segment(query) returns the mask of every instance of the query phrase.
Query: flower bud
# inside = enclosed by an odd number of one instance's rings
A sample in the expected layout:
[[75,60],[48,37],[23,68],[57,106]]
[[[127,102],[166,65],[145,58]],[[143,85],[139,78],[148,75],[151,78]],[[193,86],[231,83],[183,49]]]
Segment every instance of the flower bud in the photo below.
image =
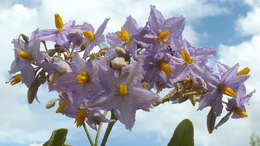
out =
[[111,67],[114,69],[118,69],[119,70],[126,66],[127,64],[127,63],[123,57],[117,57],[112,60],[111,61]]

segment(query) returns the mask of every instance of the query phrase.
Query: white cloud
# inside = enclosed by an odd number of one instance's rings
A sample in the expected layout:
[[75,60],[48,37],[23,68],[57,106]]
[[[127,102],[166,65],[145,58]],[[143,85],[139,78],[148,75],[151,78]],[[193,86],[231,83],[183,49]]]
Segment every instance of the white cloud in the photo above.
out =
[[[260,60],[259,56],[260,52],[260,30],[259,32],[260,21],[258,21],[260,16],[260,7],[256,4],[260,1],[247,0],[246,2],[251,6],[251,10],[247,14],[245,17],[241,17],[237,22],[237,24],[239,31],[242,35],[251,35],[250,40],[245,41],[237,45],[231,46],[224,45],[220,45],[219,54],[220,60],[224,63],[229,65],[233,65],[238,62],[241,66],[241,68],[246,66],[250,67],[251,71],[251,76],[246,83],[248,91],[255,89],[257,90],[256,94],[252,98],[250,103],[252,103],[248,107],[249,118],[244,119],[235,121],[227,127],[225,135],[231,135],[233,136],[228,138],[232,138],[235,137],[240,140],[234,140],[234,144],[239,145],[246,145],[249,143],[244,143],[245,139],[249,139],[250,134],[253,132],[260,132],[260,125],[258,124],[260,119],[259,113],[260,109],[259,104],[260,104],[260,100],[258,97],[260,96],[259,92],[260,88]],[[226,141],[231,141],[230,139],[228,140]],[[240,132],[237,130],[240,129]]]
[[[204,0],[189,0],[185,1],[181,0],[176,0],[170,4],[167,0],[158,1],[154,0],[145,0],[141,1],[135,0],[111,0],[95,1],[77,0],[73,1],[65,0],[58,0],[54,1],[50,0],[41,1],[42,3],[40,10],[44,16],[42,21],[48,22],[52,24],[52,20],[53,14],[58,12],[62,14],[65,18],[70,19],[76,19],[80,21],[87,21],[95,25],[97,25],[101,23],[105,17],[111,17],[111,21],[109,25],[109,30],[116,30],[122,25],[125,20],[126,16],[131,15],[137,19],[143,25],[149,14],[149,8],[150,4],[155,4],[166,16],[179,15],[183,15],[189,20],[193,20],[206,17],[225,13],[227,11],[225,8],[221,8]],[[128,6],[131,5],[131,7]]]
[[245,16],[241,17],[238,21],[237,26],[237,28],[236,28],[238,32],[240,32],[245,35],[251,35],[260,34],[260,28],[259,30],[260,22],[260,6],[258,7],[259,6],[254,6],[250,12]]
[[[251,40],[247,41],[244,42],[235,46],[229,46],[221,45],[220,47],[220,51],[219,53],[221,61],[229,65],[233,65],[236,63],[240,63],[241,67],[246,67],[246,66],[250,67],[251,71],[251,76],[247,82],[246,83],[248,91],[253,91],[251,90],[256,89],[257,91],[252,98],[250,102],[251,103],[249,107],[247,109],[250,116],[247,118],[243,120],[237,120],[237,122],[232,122],[235,124],[229,125],[228,129],[239,129],[239,128],[244,132],[240,132],[236,133],[235,132],[237,139],[241,139],[241,141],[237,141],[237,145],[241,145],[241,143],[242,139],[248,139],[251,133],[254,132],[258,132],[260,131],[260,127],[257,123],[259,122],[260,118],[259,113],[260,109],[259,105],[260,103],[260,99],[258,98],[260,95],[259,93],[260,89],[260,60],[259,56],[260,52],[260,35],[254,35]],[[235,131],[228,131],[227,129],[227,135],[233,135]],[[235,139],[234,142],[236,142]]]
[[28,146],[42,146],[42,144],[31,144]]
[[257,6],[258,5],[259,6],[260,5],[260,1],[258,0],[243,0],[245,3],[251,6]]

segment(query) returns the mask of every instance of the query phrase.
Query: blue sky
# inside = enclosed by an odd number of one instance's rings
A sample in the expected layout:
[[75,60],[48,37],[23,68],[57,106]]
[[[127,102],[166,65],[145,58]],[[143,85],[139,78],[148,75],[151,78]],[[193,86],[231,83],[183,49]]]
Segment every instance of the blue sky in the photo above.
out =
[[[2,95],[0,105],[0,145],[25,146],[37,146],[44,142],[49,136],[52,130],[63,127],[69,129],[69,133],[67,143],[77,146],[88,145],[82,128],[76,128],[73,124],[73,120],[59,114],[55,114],[54,109],[48,110],[43,106],[51,99],[58,95],[54,93],[49,93],[46,87],[41,88],[39,94],[40,104],[36,103],[29,105],[26,102],[26,89],[23,85],[9,86],[4,83],[9,77],[8,72],[10,64],[13,59],[13,48],[10,42],[21,33],[29,34],[36,28],[48,28],[53,27],[53,13],[59,13],[63,16],[65,20],[76,19],[79,23],[86,21],[96,26],[100,24],[105,17],[111,17],[107,31],[114,31],[118,30],[125,20],[128,15],[132,15],[141,24],[143,25],[149,13],[149,5],[154,4],[167,16],[177,16],[182,15],[186,17],[186,25],[184,34],[185,38],[197,46],[206,47],[213,47],[218,49],[217,59],[227,64],[232,65],[238,62],[243,66],[249,66],[252,70],[252,76],[247,83],[248,90],[255,89],[260,90],[260,58],[260,0],[172,0],[170,4],[167,0],[145,0],[141,1],[135,0],[102,0],[98,1],[80,0],[0,0],[0,22],[1,46],[0,61],[3,63],[0,69],[0,90]],[[251,100],[251,104],[248,108],[249,118],[240,120],[231,120],[226,124],[210,136],[207,132],[206,124],[207,109],[204,111],[198,111],[188,103],[178,105],[166,104],[149,112],[138,112],[135,126],[131,132],[126,130],[121,124],[117,123],[109,140],[108,146],[119,146],[123,145],[128,146],[138,145],[161,146],[166,145],[176,125],[185,118],[189,118],[193,121],[195,129],[195,136],[196,146],[227,146],[248,145],[251,132],[256,132],[260,134],[259,116],[260,108],[260,100],[258,91]]]

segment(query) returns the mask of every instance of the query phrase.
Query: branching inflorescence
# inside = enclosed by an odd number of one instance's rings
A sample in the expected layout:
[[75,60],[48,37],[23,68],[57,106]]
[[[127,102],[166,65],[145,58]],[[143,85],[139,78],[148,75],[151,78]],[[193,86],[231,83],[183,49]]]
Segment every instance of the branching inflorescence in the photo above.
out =
[[[55,14],[55,29],[38,29],[33,32],[30,38],[23,34],[12,41],[15,49],[15,59],[11,65],[10,74],[14,74],[9,83],[12,85],[22,82],[28,87],[28,100],[30,104],[36,98],[38,87],[47,82],[50,91],[55,91],[59,93],[59,98],[51,100],[45,107],[49,108],[53,107],[57,101],[59,105],[56,111],[74,119],[77,127],[87,124],[92,128],[97,130],[97,126],[103,122],[114,123],[117,119],[129,130],[134,126],[135,120],[135,115],[137,110],[143,110],[147,111],[160,105],[165,102],[180,103],[190,100],[193,106],[198,102],[198,110],[202,110],[207,107],[211,108],[208,118],[208,127],[210,132],[224,123],[230,118],[243,118],[249,116],[246,112],[245,105],[255,91],[247,93],[244,83],[249,77],[249,68],[240,69],[238,64],[230,67],[212,59],[214,63],[208,64],[208,59],[216,54],[216,50],[212,48],[198,48],[193,46],[186,40],[182,37],[185,21],[184,17],[172,17],[167,19],[152,5],[150,15],[145,26],[138,26],[136,20],[130,16],[126,18],[126,21],[119,31],[104,35],[104,31],[109,19],[105,19],[103,23],[96,29],[90,24],[86,23],[79,25],[73,20],[64,24],[60,14]],[[220,116],[224,108],[228,113],[215,125],[216,118]],[[111,111],[115,119],[107,119],[103,112]],[[54,42],[54,49],[47,49],[47,42]],[[164,97],[160,99],[159,94],[162,90],[169,93]]]

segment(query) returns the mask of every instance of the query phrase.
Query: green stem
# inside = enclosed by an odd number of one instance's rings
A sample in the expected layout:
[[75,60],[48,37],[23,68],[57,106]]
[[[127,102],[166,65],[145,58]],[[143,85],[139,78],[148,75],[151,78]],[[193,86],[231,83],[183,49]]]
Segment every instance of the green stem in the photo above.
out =
[[[95,141],[95,145],[93,146],[98,146],[99,140],[99,138],[101,131],[103,123],[104,122],[100,122],[100,124],[99,124],[96,136]],[[104,116],[106,116],[108,112],[106,112],[108,111],[104,112]]]
[[85,121],[83,124],[84,130],[88,139],[91,146],[95,146],[92,139],[89,131],[85,123]]
[[102,141],[101,146],[105,146],[111,131],[117,119],[116,118],[112,111],[111,112],[111,120],[116,120],[114,121],[109,123],[106,130]]

